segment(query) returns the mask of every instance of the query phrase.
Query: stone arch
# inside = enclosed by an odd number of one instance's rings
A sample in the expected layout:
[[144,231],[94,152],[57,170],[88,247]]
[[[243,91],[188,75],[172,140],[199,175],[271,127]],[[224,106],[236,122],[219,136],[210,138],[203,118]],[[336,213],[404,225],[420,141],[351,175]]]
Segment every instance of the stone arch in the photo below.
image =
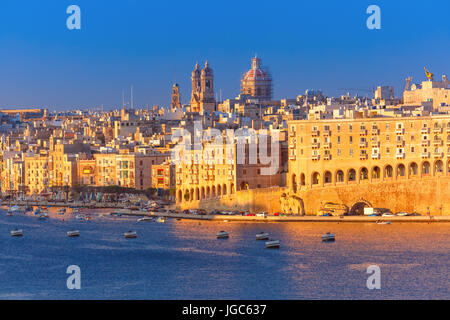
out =
[[324,183],[327,184],[331,184],[332,182],[332,173],[329,171],[325,171],[324,176]]
[[344,173],[342,170],[337,170],[335,176],[335,180],[337,183],[341,183],[345,182],[345,178]]
[[211,197],[214,198],[216,197],[216,187],[213,185],[211,189]]
[[235,188],[234,183],[231,183],[230,188],[230,194],[234,194],[235,192]]
[[247,181],[242,181],[240,185],[240,190],[248,190],[249,186]]
[[205,199],[205,187],[202,186],[201,188],[200,199],[201,200]]
[[211,191],[210,186],[207,186],[206,189],[206,198],[208,198],[208,200],[211,196]]
[[190,201],[193,201],[194,199],[194,191],[193,187],[190,191]]
[[372,179],[380,179],[381,177],[381,170],[379,166],[374,166],[372,169]]
[[195,189],[195,200],[198,200],[196,201],[200,200],[200,191],[198,187]]
[[177,197],[178,202],[181,203],[183,201],[182,190],[178,190]]
[[434,172],[435,175],[439,174],[443,174],[444,172],[444,166],[442,160],[436,160],[434,163],[434,170],[433,168]]
[[318,172],[314,172],[311,177],[311,184],[314,185],[319,185],[320,183],[320,174]]
[[226,184],[223,184],[222,189],[222,193],[223,195],[227,195],[227,188]]
[[184,199],[182,199],[186,202],[190,201],[190,194],[189,190],[185,190],[184,195]]
[[384,176],[385,180],[387,178],[393,178],[393,167],[390,165],[386,165],[384,168]]
[[348,182],[351,182],[356,181],[356,170],[352,168],[348,170],[347,179]]
[[351,215],[363,215],[365,206],[366,207],[372,207],[372,204],[368,201],[364,199],[360,199],[352,205],[350,210],[349,213]]
[[366,167],[362,167],[359,171],[359,176],[360,180],[368,180],[369,178],[369,173],[367,168]]
[[296,193],[297,191],[297,187],[296,174],[293,174],[292,177],[291,183],[293,193]]
[[222,196],[222,189],[220,184],[219,184],[216,189],[217,191],[217,195],[218,197]]
[[430,163],[427,161],[423,161],[421,167],[421,171],[422,175],[430,175],[431,173]]
[[398,164],[396,170],[396,177],[405,177],[406,175],[406,170],[405,165],[401,163],[402,164]]
[[418,176],[418,166],[416,162],[411,162],[408,167],[408,172],[409,176]]
[[306,185],[306,181],[305,174],[303,173],[301,173],[300,178],[300,184],[301,186],[305,186]]

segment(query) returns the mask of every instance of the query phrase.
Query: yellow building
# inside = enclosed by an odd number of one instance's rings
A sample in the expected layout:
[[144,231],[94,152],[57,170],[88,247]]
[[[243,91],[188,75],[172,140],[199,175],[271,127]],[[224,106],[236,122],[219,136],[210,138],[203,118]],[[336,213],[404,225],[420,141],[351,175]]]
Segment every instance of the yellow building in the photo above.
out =
[[25,180],[26,190],[28,194],[38,194],[49,191],[50,182],[49,175],[49,159],[48,155],[38,155],[26,156],[24,157],[25,167]]
[[442,104],[446,105],[450,105],[450,89],[449,87],[450,83],[448,79],[444,76],[442,81],[423,81],[421,85],[419,84],[414,84],[409,88],[407,87],[403,94],[404,104],[408,104],[419,105],[423,102],[433,102],[433,109],[437,110]]
[[319,187],[387,181],[418,178],[429,176],[450,175],[450,116],[446,115],[424,117],[376,118],[325,120],[300,120],[288,122],[289,138],[289,168],[288,183],[290,191],[296,194],[300,189]]
[[116,154],[101,153],[99,154],[94,154],[95,164],[96,164],[95,169],[95,186],[109,186],[116,185]]

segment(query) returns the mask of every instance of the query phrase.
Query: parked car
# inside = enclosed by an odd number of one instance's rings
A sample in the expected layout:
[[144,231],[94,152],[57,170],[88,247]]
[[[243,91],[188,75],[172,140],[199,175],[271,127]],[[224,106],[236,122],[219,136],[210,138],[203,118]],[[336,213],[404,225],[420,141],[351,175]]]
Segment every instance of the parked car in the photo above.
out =
[[280,213],[278,212],[276,212],[272,215],[276,216],[280,216]]
[[267,212],[261,212],[255,215],[259,217],[265,217],[263,218],[267,217]]
[[255,216],[255,214],[253,213],[247,213],[246,216]]

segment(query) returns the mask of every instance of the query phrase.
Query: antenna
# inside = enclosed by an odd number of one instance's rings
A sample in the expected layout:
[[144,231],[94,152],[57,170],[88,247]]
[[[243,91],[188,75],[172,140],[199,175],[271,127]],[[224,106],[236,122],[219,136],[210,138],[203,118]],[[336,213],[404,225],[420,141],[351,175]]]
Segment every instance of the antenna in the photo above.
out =
[[124,94],[124,90],[122,90],[122,108],[125,108]]

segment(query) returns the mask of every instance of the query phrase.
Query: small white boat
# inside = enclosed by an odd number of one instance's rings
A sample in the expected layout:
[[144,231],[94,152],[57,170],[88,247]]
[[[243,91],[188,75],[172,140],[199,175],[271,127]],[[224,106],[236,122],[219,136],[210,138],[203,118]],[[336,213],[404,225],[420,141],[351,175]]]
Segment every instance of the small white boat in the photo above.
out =
[[74,217],[79,220],[83,220],[85,218],[84,215],[79,214]]
[[378,220],[380,221],[376,221],[376,224],[383,225],[388,225],[392,222],[388,221],[384,221]]
[[256,240],[269,240],[269,234],[266,232],[261,232],[257,234],[256,235]]
[[68,231],[67,234],[68,237],[76,237],[80,236],[80,231],[78,230],[71,230],[73,231]]
[[395,214],[397,215],[395,216],[407,216],[410,214],[406,212],[400,212]]
[[151,222],[155,220],[151,217],[143,217],[136,220],[139,222]]
[[16,229],[14,230],[13,230],[10,232],[11,236],[16,237],[18,237],[23,236],[23,232],[22,229]]
[[156,222],[160,223],[164,223],[165,222],[165,218],[163,217],[158,217],[156,221]]
[[59,215],[64,215],[66,213],[66,209],[64,208],[62,208],[58,210],[57,213]]
[[219,239],[224,239],[229,238],[229,236],[228,232],[224,231],[221,231],[216,234],[218,240]]
[[39,213],[38,219],[44,220],[44,219],[48,218],[48,214],[46,213],[41,213],[40,215]]
[[17,205],[15,205],[11,207],[7,210],[10,212],[16,212],[21,210],[19,206]]
[[265,243],[266,248],[270,249],[273,248],[280,248],[280,242],[279,240],[275,240],[271,239]]
[[335,235],[329,232],[323,235],[322,236],[322,241],[325,242],[331,242],[335,241]]
[[129,232],[125,232],[124,235],[125,238],[137,238],[137,232],[135,231],[127,231]]

